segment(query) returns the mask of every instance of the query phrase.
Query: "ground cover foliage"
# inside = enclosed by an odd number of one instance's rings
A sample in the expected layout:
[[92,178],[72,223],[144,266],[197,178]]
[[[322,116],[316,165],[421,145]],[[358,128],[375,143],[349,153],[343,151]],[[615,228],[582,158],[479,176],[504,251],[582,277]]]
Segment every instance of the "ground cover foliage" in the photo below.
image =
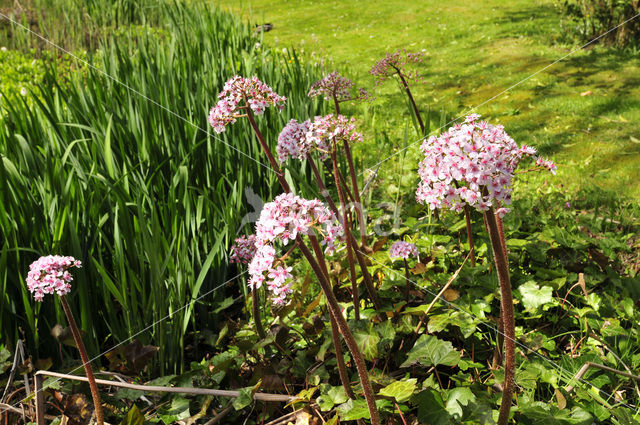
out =
[[[72,350],[55,346],[47,330],[64,321],[57,303],[33,304],[22,281],[29,263],[40,254],[71,251],[86,263],[76,277],[72,302],[80,316],[90,351],[106,349],[244,269],[227,263],[227,250],[249,206],[243,189],[250,188],[267,200],[279,193],[273,173],[86,67],[66,80],[53,68],[45,68],[36,96],[15,95],[5,108],[7,115],[0,128],[2,186],[2,334],[1,371],[8,371],[19,324],[33,353],[31,368],[45,365],[37,360],[52,357],[57,369],[74,364]],[[417,154],[402,151],[386,173],[369,181],[370,173],[359,174],[370,225],[370,269],[387,321],[378,318],[360,280],[362,303],[359,320],[355,319],[346,257],[329,263],[335,293],[365,358],[384,423],[482,424],[495,422],[503,379],[499,351],[499,290],[489,242],[480,213],[471,216],[476,246],[476,266],[463,262],[469,250],[462,217],[445,211],[437,217],[415,201]],[[599,363],[637,375],[640,367],[639,217],[638,205],[595,188],[576,185],[561,171],[558,176],[520,174],[515,188],[513,210],[504,220],[516,314],[517,364],[513,423],[588,424],[592,423],[636,424],[640,394],[633,379],[591,368],[581,383],[571,379],[586,362]],[[148,384],[240,389],[242,396],[232,401],[210,397],[157,396],[126,390],[102,394],[108,421],[114,423],[203,423],[216,414],[225,412],[223,423],[264,423],[281,417],[295,407],[307,409],[309,423],[367,420],[368,413],[349,352],[343,353],[357,397],[351,401],[340,383],[327,306],[303,257],[293,252],[292,259],[302,267],[286,306],[273,308],[262,287],[259,299],[266,336],[260,338],[251,315],[251,298],[246,296],[246,276],[241,276],[210,297],[154,328],[103,361],[102,367]],[[300,65],[297,56],[257,47],[253,32],[222,13],[174,4],[160,38],[144,36],[108,43],[88,55],[93,64],[205,128],[204,116],[230,74],[256,74],[289,100],[283,113],[269,112],[257,122],[272,145],[288,118],[306,119],[322,112],[323,105],[305,95],[320,73],[312,65]],[[47,389],[47,401],[81,424],[91,410],[84,388],[60,381]],[[407,301],[405,267],[389,258],[388,249],[398,239],[416,244],[420,260],[409,260],[410,297]],[[235,124],[224,136],[237,148],[267,162],[245,124]],[[286,167],[288,179],[304,197],[321,196],[305,165]],[[380,136],[379,152],[414,141],[410,108],[402,132]],[[252,392],[288,393],[299,399],[290,406],[252,401]],[[430,310],[421,331],[415,329],[435,296],[459,268],[456,279]],[[447,112],[427,114],[428,129],[446,123]],[[358,124],[372,123],[367,115]]]

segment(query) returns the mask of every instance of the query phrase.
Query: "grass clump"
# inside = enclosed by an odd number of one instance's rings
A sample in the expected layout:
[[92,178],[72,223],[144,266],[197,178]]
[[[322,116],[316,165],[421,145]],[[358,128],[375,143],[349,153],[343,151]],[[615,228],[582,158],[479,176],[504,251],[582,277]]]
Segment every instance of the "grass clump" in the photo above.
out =
[[[146,35],[106,40],[99,51],[87,53],[92,67],[64,78],[54,65],[46,69],[37,96],[6,98],[0,132],[1,217],[0,280],[3,294],[0,300],[1,333],[9,344],[19,338],[18,328],[26,330],[29,347],[37,348],[39,356],[58,355],[48,330],[64,319],[58,305],[34,305],[26,295],[26,288],[20,276],[37,254],[70,252],[87,265],[77,275],[77,292],[68,300],[79,314],[80,325],[91,335],[90,354],[123,341],[153,323],[151,330],[139,338],[162,347],[158,359],[160,371],[178,371],[184,366],[185,337],[194,324],[215,327],[217,315],[190,302],[230,276],[226,266],[226,250],[239,228],[244,213],[252,213],[243,189],[248,188],[265,197],[271,194],[275,175],[249,158],[258,156],[259,144],[241,127],[220,137],[206,132],[208,108],[228,77],[236,73],[255,74],[291,97],[283,114],[269,114],[259,123],[267,135],[277,131],[292,115],[314,115],[320,106],[306,102],[306,92],[319,73],[314,66],[301,63],[295,54],[285,55],[255,46],[258,41],[249,28],[211,6],[200,4],[166,4],[162,5],[164,38]],[[222,290],[206,300],[207,307],[224,298]],[[155,323],[170,313],[171,319]]]

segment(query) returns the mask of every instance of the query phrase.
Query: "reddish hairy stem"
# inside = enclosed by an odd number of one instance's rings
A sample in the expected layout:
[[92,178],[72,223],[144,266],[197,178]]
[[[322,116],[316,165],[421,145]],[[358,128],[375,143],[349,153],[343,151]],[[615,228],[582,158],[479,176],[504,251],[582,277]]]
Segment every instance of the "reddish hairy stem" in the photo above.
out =
[[502,248],[506,257],[508,254],[508,252],[506,248],[506,241],[504,233],[503,224],[502,219],[498,216],[496,214],[496,219],[498,231],[499,232],[500,242],[502,246]]
[[[331,309],[329,309],[330,322],[331,326],[332,337],[335,349],[339,375],[346,393],[351,399],[355,399],[355,396],[352,390],[342,350],[337,321],[335,315]],[[328,283],[329,281],[329,276],[324,256],[320,247],[317,243],[312,245],[316,256],[316,260],[321,267],[321,268]]]
[[[348,261],[352,287],[352,296],[354,307],[354,315],[356,320],[360,320],[360,314],[359,309],[360,305],[359,298],[359,291],[357,282],[357,278],[352,254],[353,250],[352,239],[350,238],[346,238],[347,240]],[[351,227],[351,219],[350,214],[345,214],[345,221],[347,226]]]
[[307,160],[311,168],[322,195],[335,215],[339,217],[337,208],[323,182],[321,176],[313,158],[308,154]]
[[[300,249],[309,262],[317,277],[323,291],[327,299],[329,309],[333,310],[336,321],[354,361],[360,380],[366,402],[370,413],[372,425],[379,425],[381,424],[375,403],[375,399],[368,375],[368,371],[360,350],[350,330],[346,321],[342,315],[338,302],[333,293],[330,284],[326,278],[321,268],[306,245],[300,242]],[[315,251],[320,249],[317,239],[311,234],[309,238]]]
[[290,192],[289,186],[280,167],[279,166],[265,141],[264,137],[260,131],[254,118],[253,113],[250,108],[247,108],[247,117],[268,159],[275,172],[278,179],[285,192]]
[[504,328],[505,344],[505,380],[503,390],[502,400],[497,425],[505,425],[508,423],[515,383],[515,329],[513,303],[506,252],[504,251],[500,236],[497,220],[493,208],[485,212],[486,221],[493,250],[496,267],[500,284],[501,296],[501,300],[502,320]]
[[413,108],[421,130],[421,135],[425,135],[425,126],[422,120],[421,115],[418,109],[415,101],[413,97],[408,84],[399,69],[394,67],[395,68],[404,88],[407,95]]
[[[350,277],[352,284],[352,295],[354,307],[354,311],[356,320],[360,320],[359,307],[359,296],[357,282],[357,278],[355,272],[355,267],[352,255],[352,242],[351,238],[346,238],[347,242],[348,264],[349,262]],[[319,172],[311,156],[307,157],[323,196],[336,216],[339,217],[339,213],[337,208],[330,196],[323,182]],[[342,226],[351,228],[350,221],[346,216]]]
[[[358,215],[358,219],[360,226],[361,242],[363,249],[366,245],[366,228],[364,214],[360,197],[351,150],[346,140],[344,140],[345,153],[349,168],[353,192],[353,199],[357,205]],[[336,96],[333,94],[333,99],[337,115],[340,115],[340,109],[339,102]]]
[[347,141],[345,139],[343,143],[348,164],[354,198],[356,206],[360,228],[361,241],[361,245],[364,250],[367,244],[366,230],[366,226],[363,206],[361,200],[352,156],[350,147]]
[[[348,259],[351,265],[353,259],[350,253],[354,252],[358,258],[358,251],[353,234],[346,218],[347,210],[344,193],[338,177],[337,159],[335,149],[334,149],[331,155],[331,159],[333,164],[334,177],[338,192],[340,203],[343,209],[345,219],[344,222],[344,229],[347,241],[347,245]],[[365,283],[375,308],[379,312],[381,308],[381,305],[374,288],[372,282],[367,283],[367,280],[365,276]],[[360,259],[358,261],[363,272],[363,276],[369,273],[363,258],[361,263]]]
[[96,419],[98,425],[104,425],[102,406],[97,386],[87,353],[78,328],[69,306],[64,296],[60,296],[62,306],[68,321],[84,367],[89,384],[91,393],[95,407]]

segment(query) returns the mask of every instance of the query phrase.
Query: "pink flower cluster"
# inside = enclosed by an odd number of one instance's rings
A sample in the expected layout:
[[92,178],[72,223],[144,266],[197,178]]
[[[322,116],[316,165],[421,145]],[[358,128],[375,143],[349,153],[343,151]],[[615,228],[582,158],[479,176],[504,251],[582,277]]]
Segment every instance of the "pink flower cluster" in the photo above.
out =
[[384,80],[396,74],[401,75],[406,79],[417,79],[418,75],[417,71],[409,72],[404,69],[408,63],[422,63],[424,56],[424,52],[412,53],[407,53],[404,48],[393,53],[389,53],[371,68],[370,74],[377,77],[376,84],[381,84]]
[[389,255],[392,261],[400,258],[407,259],[412,256],[419,259],[419,254],[418,249],[415,244],[410,243],[402,241],[398,241],[393,244],[389,250]]
[[256,239],[255,235],[249,235],[248,237],[243,235],[242,237],[236,238],[234,243],[231,248],[232,254],[231,252],[230,261],[232,263],[238,263],[247,264],[251,261],[255,254],[256,250]]
[[[492,207],[496,209],[496,213],[501,217],[509,211],[505,206],[511,203],[511,184],[514,172],[522,157],[537,155],[535,148],[524,145],[520,148],[500,125],[494,126],[484,121],[478,122],[479,115],[474,114],[467,117],[464,124],[457,124],[439,137],[433,136],[423,142],[420,148],[426,157],[420,162],[419,169],[420,182],[416,194],[417,202],[429,205],[431,209],[444,208],[461,211],[466,204],[480,211],[485,211]],[[555,165],[550,161],[542,160],[541,164],[555,173]]]
[[275,93],[272,88],[261,82],[257,77],[245,78],[239,76],[235,76],[226,82],[223,89],[218,95],[219,100],[215,107],[211,109],[208,120],[210,124],[217,133],[222,133],[225,129],[226,125],[235,123],[236,119],[243,114],[242,110],[250,107],[254,114],[259,115],[263,114],[265,110],[268,106],[275,106],[283,110],[286,98]]
[[74,267],[81,267],[81,262],[70,256],[64,256],[51,255],[41,257],[30,265],[30,269],[26,279],[26,283],[29,290],[34,296],[35,301],[42,301],[45,294],[53,294],[55,291],[58,295],[62,296],[70,292],[70,282],[74,279],[67,269]]
[[340,102],[351,100],[364,99],[369,99],[370,97],[369,93],[362,88],[358,88],[358,96],[352,96],[351,92],[354,86],[353,82],[349,79],[341,76],[335,71],[313,84],[308,94],[309,97],[313,97],[324,96],[324,100],[331,101],[336,100]]
[[320,151],[329,152],[331,148],[332,141],[335,140],[336,142],[345,141],[353,143],[357,142],[361,142],[363,138],[362,134],[356,131],[355,118],[348,119],[341,115],[334,116],[332,113],[325,116],[317,116],[312,123],[307,134],[308,141],[316,146]]
[[331,211],[319,200],[307,200],[290,193],[284,193],[275,198],[272,202],[265,204],[256,226],[256,253],[249,265],[249,286],[259,288],[264,282],[271,293],[274,304],[281,305],[291,291],[291,268],[278,264],[280,260],[276,261],[276,250],[274,246],[277,240],[286,245],[300,235],[318,234],[327,252],[333,252],[344,235],[343,229]]
[[279,160],[281,164],[291,157],[301,160],[305,159],[313,147],[308,141],[306,135],[309,130],[311,123],[309,120],[299,123],[293,118],[282,130],[278,137],[277,151]]

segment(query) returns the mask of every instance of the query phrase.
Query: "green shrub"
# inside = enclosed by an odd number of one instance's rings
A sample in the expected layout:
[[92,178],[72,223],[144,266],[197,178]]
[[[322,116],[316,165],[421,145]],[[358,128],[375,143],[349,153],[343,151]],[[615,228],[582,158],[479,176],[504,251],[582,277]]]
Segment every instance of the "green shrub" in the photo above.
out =
[[571,22],[569,32],[578,36],[585,41],[593,39],[606,33],[603,38],[606,43],[621,46],[640,40],[640,20],[637,18],[608,33],[607,32],[629,19],[640,13],[640,4],[638,0],[565,0],[560,4]]

